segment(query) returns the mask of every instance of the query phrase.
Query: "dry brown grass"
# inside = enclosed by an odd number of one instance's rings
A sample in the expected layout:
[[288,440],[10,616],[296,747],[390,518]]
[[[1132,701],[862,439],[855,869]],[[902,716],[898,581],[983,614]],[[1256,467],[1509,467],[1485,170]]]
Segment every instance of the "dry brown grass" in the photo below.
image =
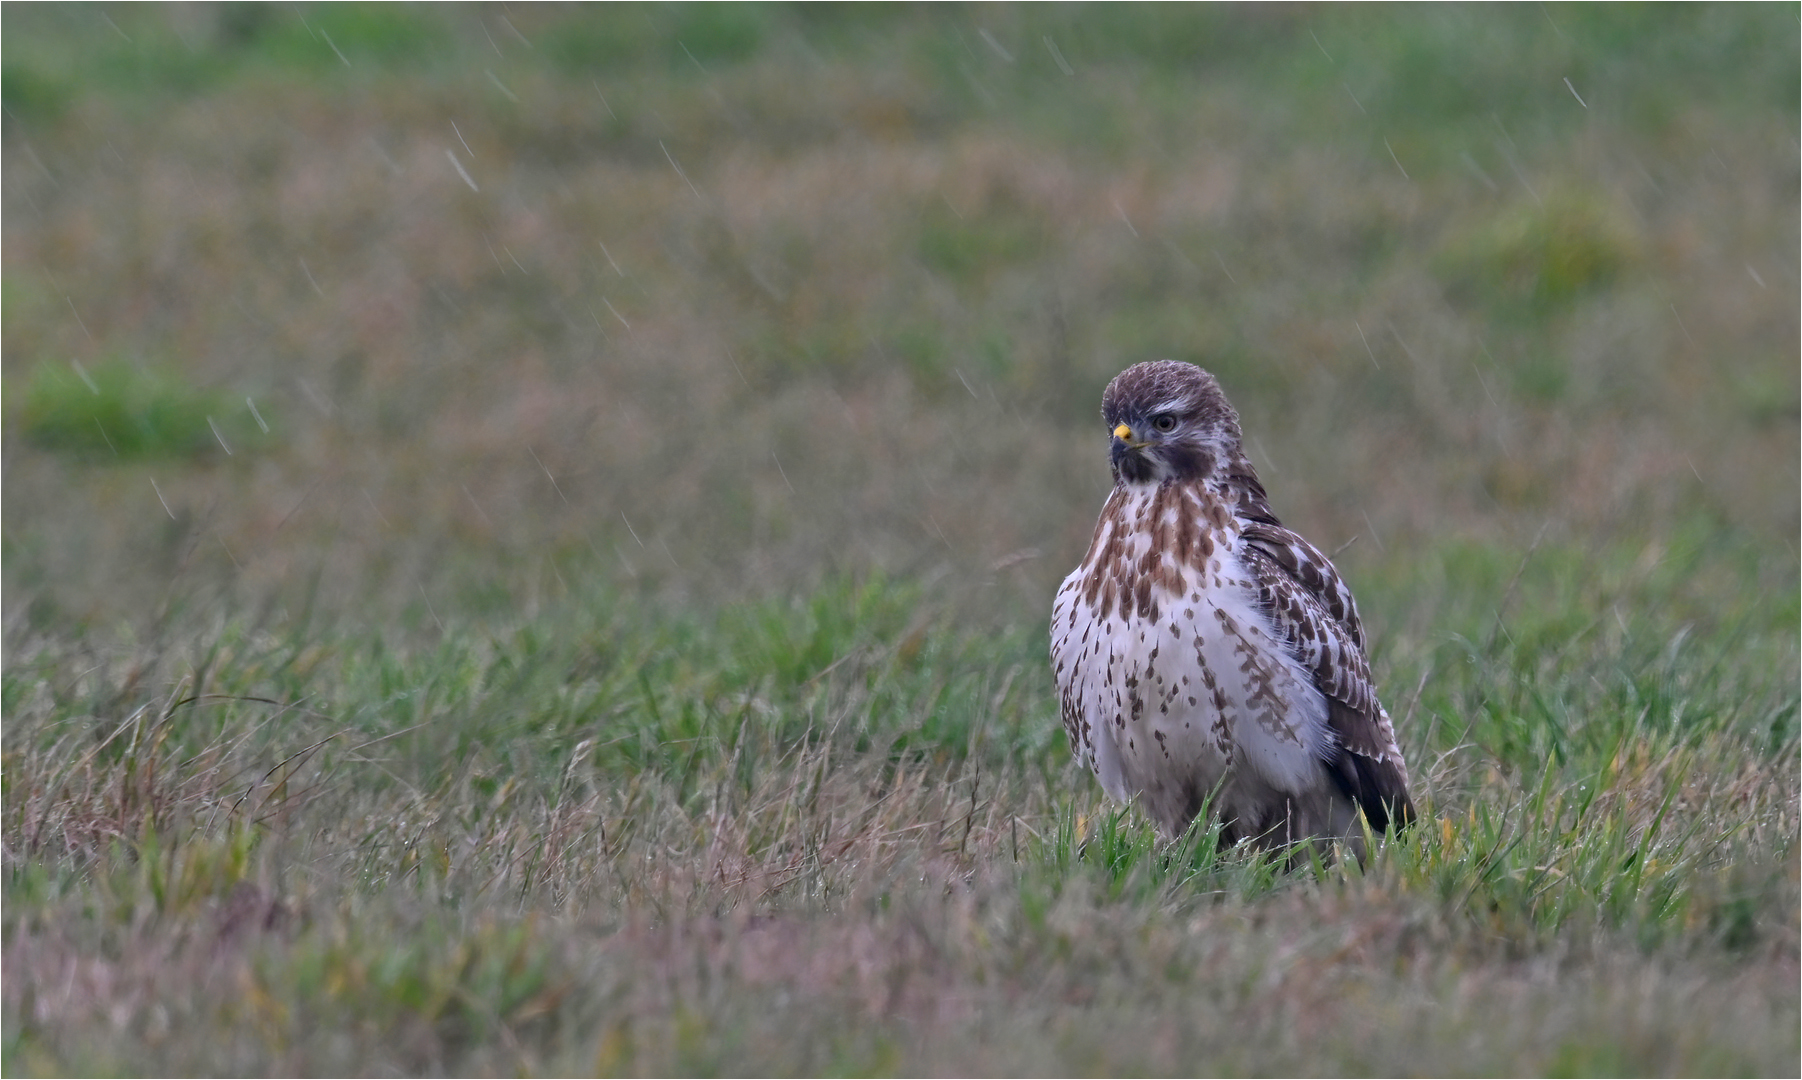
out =
[[[554,806],[497,804],[487,827],[463,827],[417,798],[359,806],[365,816],[302,814],[334,825],[304,841],[274,816],[260,844],[241,831],[159,852],[96,877],[88,889],[15,924],[7,948],[7,1014],[34,1034],[13,1051],[15,1069],[126,1068],[146,1052],[172,1071],[709,1073],[719,1071],[1005,1073],[1087,1069],[1185,1073],[1200,1059],[1222,1072],[1777,1071],[1795,1020],[1796,941],[1793,922],[1729,963],[1681,943],[1638,952],[1581,916],[1537,944],[1514,911],[1458,913],[1433,899],[1426,865],[1283,886],[1247,904],[1238,870],[1216,869],[1213,886],[1173,880],[1148,904],[1140,881],[1048,866],[1056,820],[1039,785],[959,767],[880,770],[874,757],[821,747],[792,754],[757,789],[686,810],[655,781]],[[1787,768],[1743,779],[1739,795],[1694,794],[1708,814],[1744,813],[1792,836],[1796,809]],[[110,920],[77,917],[72,902],[118,906]],[[1744,805],[1746,796],[1782,803],[1776,820]],[[1456,843],[1434,857],[1461,862]],[[349,849],[330,835],[365,836]]]

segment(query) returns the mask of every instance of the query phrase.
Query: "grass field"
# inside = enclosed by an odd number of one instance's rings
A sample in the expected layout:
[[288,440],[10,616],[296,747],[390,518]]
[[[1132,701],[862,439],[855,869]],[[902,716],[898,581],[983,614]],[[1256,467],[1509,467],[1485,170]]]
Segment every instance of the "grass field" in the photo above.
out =
[[[1796,6],[482,6],[8,5],[0,13],[4,621],[0,1071],[45,1074],[1779,1074],[1799,1068],[1798,639],[1798,62]],[[1051,591],[1082,553],[1108,480],[1096,408],[1112,373],[1162,355],[1202,363],[1222,379],[1279,514],[1335,557],[1361,602],[1377,676],[1414,774],[1422,822],[1369,861],[1290,870],[1194,836],[1166,845],[1069,761],[1045,652]]]

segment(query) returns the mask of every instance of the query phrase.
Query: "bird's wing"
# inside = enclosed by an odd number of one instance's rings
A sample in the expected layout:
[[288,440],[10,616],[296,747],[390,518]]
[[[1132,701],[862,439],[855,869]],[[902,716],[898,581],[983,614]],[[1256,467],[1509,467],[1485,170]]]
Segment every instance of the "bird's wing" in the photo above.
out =
[[1328,704],[1328,723],[1337,739],[1337,754],[1328,764],[1336,780],[1362,808],[1374,831],[1406,825],[1414,816],[1405,767],[1390,720],[1378,698],[1365,653],[1363,633],[1354,600],[1328,558],[1302,537],[1278,524],[1259,522],[1245,526],[1242,558],[1256,576],[1259,602],[1289,647],[1309,673]]

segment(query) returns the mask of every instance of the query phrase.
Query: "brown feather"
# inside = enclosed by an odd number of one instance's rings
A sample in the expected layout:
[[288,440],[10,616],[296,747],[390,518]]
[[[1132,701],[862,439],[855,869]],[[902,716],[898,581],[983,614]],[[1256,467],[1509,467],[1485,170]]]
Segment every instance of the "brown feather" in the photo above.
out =
[[1243,448],[1237,415],[1212,376],[1190,364],[1162,361],[1132,366],[1110,383],[1102,400],[1115,482],[1081,564],[1060,589],[1054,606],[1052,653],[1065,726],[1072,748],[1116,798],[1137,800],[1168,835],[1181,832],[1209,800],[1228,843],[1244,838],[1270,848],[1310,839],[1346,839],[1359,851],[1357,815],[1379,834],[1414,819],[1405,765],[1372,677],[1356,602],[1327,556],[1279,521]]

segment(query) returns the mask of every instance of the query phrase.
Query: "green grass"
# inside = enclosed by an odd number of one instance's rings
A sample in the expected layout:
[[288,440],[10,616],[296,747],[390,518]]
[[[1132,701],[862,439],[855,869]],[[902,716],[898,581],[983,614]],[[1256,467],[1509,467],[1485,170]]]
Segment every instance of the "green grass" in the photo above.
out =
[[263,449],[258,433],[267,438],[268,428],[249,399],[237,406],[217,394],[185,385],[168,374],[112,360],[90,373],[75,363],[64,369],[46,363],[37,367],[24,391],[18,417],[22,439],[40,449],[87,458],[110,458],[121,461],[164,458],[190,458],[213,454],[234,455],[233,444],[252,452]]
[[[1508,610],[1503,631],[1417,643],[1380,652],[1423,798],[1422,823],[1371,860],[1297,867],[1217,848],[1207,828],[1172,846],[1069,766],[1043,664],[1043,631],[974,631],[923,603],[918,589],[878,579],[828,584],[804,600],[731,605],[710,616],[640,609],[630,594],[593,593],[496,632],[452,623],[434,647],[392,651],[380,633],[322,629],[274,633],[235,623],[168,635],[109,659],[88,639],[13,644],[5,677],[9,934],[8,1069],[119,1072],[148,1052],[173,1071],[733,1071],[878,1071],[1103,1061],[1166,1072],[1203,1050],[1253,1070],[1305,1064],[1323,1071],[1780,1070],[1794,1029],[1796,689],[1767,672],[1796,663],[1783,605],[1752,602],[1731,625],[1697,635],[1663,615],[1685,604],[1686,578],[1566,583],[1597,560],[1542,549],[1509,581],[1465,572],[1472,609]],[[1385,587],[1365,594],[1378,619],[1403,624],[1419,600]],[[1667,1011],[1697,979],[1718,987],[1706,1007]],[[1279,1019],[1314,1011],[1307,1036],[1278,1038]],[[179,1006],[159,1004],[166,979],[193,980]],[[1637,612],[1595,628],[1594,603]],[[1655,1041],[1635,1026],[1644,1007],[1663,1017]],[[1047,1022],[1059,1036],[1049,1049],[1024,1036]],[[213,1032],[203,1049],[158,1031]],[[1494,557],[1454,551],[1448,569]],[[1492,1039],[1473,1055],[1456,1032]],[[1253,1052],[1246,1035],[1288,1048]]]
[[[972,8],[677,4],[562,7],[9,5],[0,15],[4,668],[0,672],[0,1069],[10,1074],[1194,1074],[1793,1074],[1798,1036],[1798,501],[1795,8],[1010,6]],[[1206,822],[1174,844],[1104,796],[1064,746],[1046,653],[1048,598],[1086,544],[1107,478],[1094,413],[1108,376],[1158,355],[1197,361],[1220,375],[1279,514],[1334,556],[1357,594],[1422,816],[1364,864],[1222,852]]]

